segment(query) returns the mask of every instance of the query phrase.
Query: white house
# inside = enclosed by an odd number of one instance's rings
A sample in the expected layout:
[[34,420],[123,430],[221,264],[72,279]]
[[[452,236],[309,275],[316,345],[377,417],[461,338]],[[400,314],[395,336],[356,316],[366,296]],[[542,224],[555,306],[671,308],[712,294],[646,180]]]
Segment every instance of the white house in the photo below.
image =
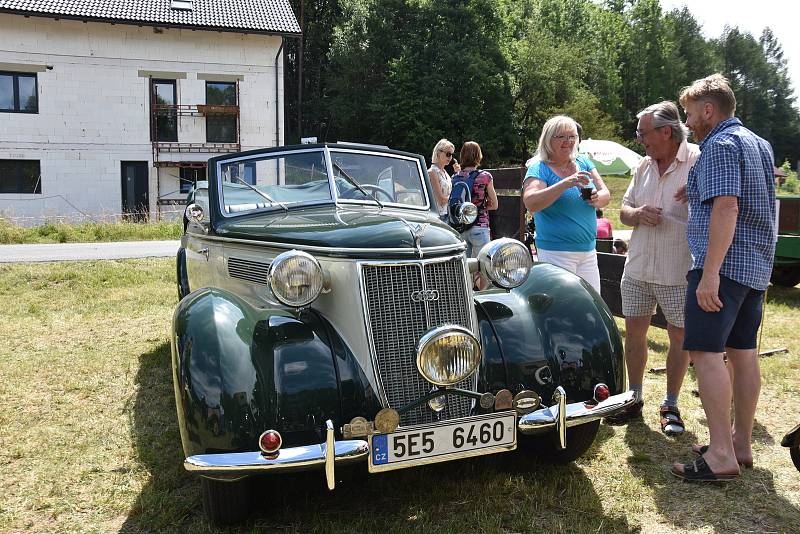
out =
[[221,153],[278,145],[283,143],[283,39],[300,37],[300,29],[288,0],[0,0],[0,215],[21,224],[35,224],[47,219],[108,219],[127,213],[164,217],[183,210],[181,204],[192,181],[205,178],[205,160]]

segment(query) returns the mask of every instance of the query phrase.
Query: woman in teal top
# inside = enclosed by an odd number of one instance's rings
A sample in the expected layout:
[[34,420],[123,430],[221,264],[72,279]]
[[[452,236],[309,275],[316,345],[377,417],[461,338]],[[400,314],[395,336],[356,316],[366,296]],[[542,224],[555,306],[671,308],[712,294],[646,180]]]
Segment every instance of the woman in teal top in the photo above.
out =
[[523,201],[527,209],[533,213],[536,227],[536,247],[539,260],[555,264],[578,275],[600,292],[600,280],[595,248],[596,232],[596,209],[605,207],[610,201],[610,193],[592,163],[587,157],[578,155],[579,140],[577,126],[574,120],[566,116],[555,116],[545,123],[539,141],[537,156],[528,169],[523,184]]

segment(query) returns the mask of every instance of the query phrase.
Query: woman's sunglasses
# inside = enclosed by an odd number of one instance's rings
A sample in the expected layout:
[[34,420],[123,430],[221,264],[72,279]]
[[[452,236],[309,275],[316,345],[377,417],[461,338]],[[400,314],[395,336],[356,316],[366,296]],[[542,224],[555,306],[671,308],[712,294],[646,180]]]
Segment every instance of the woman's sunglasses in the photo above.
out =
[[453,156],[453,152],[442,151],[447,157],[451,157]]

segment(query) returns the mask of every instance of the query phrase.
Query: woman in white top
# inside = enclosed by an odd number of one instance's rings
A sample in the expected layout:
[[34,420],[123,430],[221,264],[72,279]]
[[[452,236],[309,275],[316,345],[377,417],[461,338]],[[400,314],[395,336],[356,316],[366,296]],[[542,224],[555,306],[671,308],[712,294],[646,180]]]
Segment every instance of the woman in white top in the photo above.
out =
[[428,172],[440,216],[444,219],[447,215],[448,202],[452,187],[451,179],[444,167],[452,161],[453,167],[455,173],[459,172],[461,168],[453,156],[455,148],[453,144],[446,139],[440,139],[433,149],[431,161],[431,165]]

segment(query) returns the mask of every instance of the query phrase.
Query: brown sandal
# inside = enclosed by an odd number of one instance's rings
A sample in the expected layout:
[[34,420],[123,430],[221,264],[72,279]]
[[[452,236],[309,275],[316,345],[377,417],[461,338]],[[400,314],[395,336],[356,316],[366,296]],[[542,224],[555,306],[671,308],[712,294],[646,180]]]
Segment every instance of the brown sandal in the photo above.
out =
[[681,435],[686,429],[678,408],[674,406],[660,406],[660,423],[662,432],[669,436]]

